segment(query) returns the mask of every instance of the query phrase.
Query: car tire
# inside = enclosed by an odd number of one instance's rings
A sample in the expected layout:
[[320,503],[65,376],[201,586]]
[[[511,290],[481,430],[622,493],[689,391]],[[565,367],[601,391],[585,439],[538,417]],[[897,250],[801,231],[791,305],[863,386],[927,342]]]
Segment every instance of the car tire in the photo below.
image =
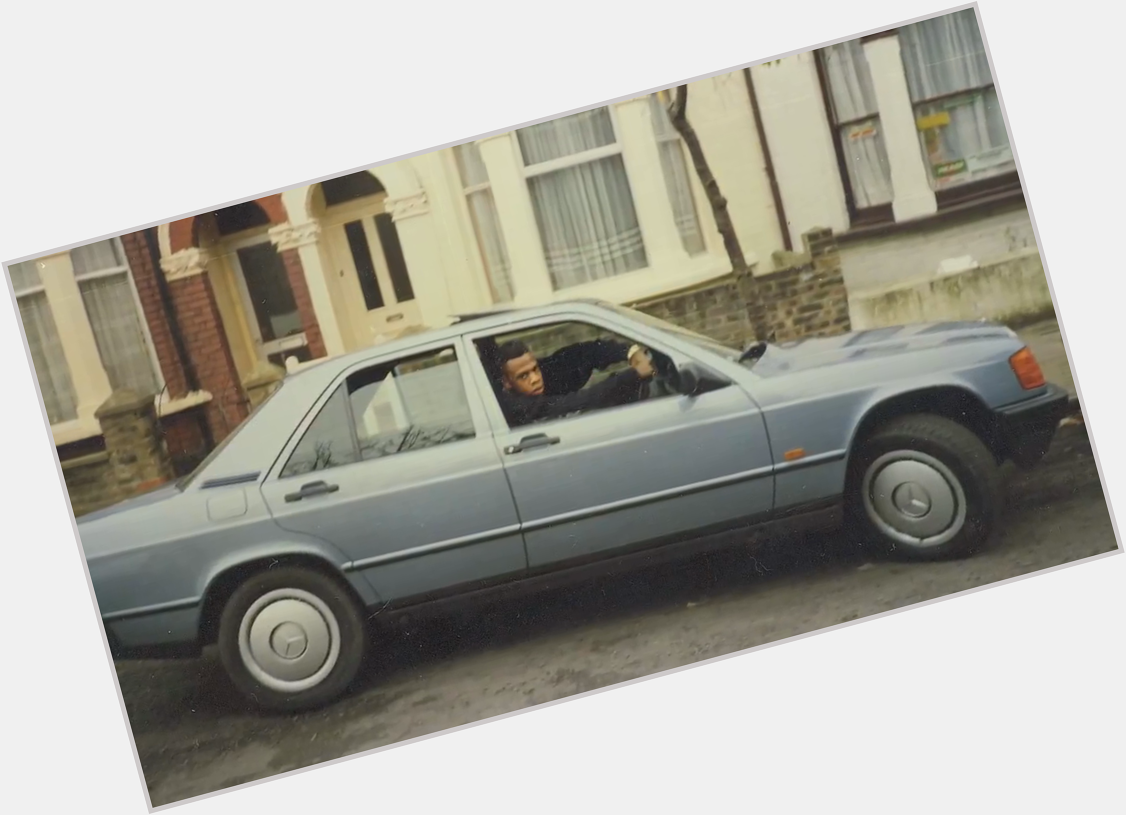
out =
[[218,649],[221,661],[234,686],[259,708],[281,712],[294,712],[318,707],[340,696],[355,678],[363,662],[368,641],[361,608],[341,582],[319,572],[297,567],[283,567],[258,571],[239,586],[226,603],[219,622]]
[[940,416],[921,414],[893,419],[863,442],[850,467],[847,505],[850,530],[859,535],[861,544],[883,555],[910,560],[939,560],[966,557],[978,550],[992,532],[1000,511],[1002,496],[1000,473],[994,455],[977,435],[962,425]]

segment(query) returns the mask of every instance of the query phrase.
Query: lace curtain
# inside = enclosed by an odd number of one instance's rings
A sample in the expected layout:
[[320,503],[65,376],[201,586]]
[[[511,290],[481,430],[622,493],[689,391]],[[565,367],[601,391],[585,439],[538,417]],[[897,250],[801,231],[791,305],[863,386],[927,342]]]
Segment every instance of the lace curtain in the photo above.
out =
[[899,33],[903,62],[920,132],[920,142],[937,187],[948,186],[1012,171],[1015,165],[983,43],[973,8],[905,27]]
[[34,261],[12,264],[10,270],[13,284],[36,375],[49,421],[52,425],[76,418],[76,397],[56,325]]
[[74,272],[101,359],[111,386],[114,390],[126,388],[142,395],[155,394],[160,388],[134,290],[129,269],[117,241],[112,239],[74,249],[70,253]]
[[[551,279],[556,290],[611,277],[646,267],[648,261],[621,152],[603,150],[617,143],[609,110],[601,108],[518,130],[517,136],[525,165],[532,169],[538,164],[573,157],[574,161],[554,170],[528,177],[528,185]],[[593,154],[584,159],[583,153]]]
[[474,142],[455,147],[455,154],[466,199],[489,281],[496,302],[511,302],[514,295],[511,273],[511,266],[487,172],[478,147]]
[[837,134],[843,149],[856,207],[861,209],[888,204],[893,200],[889,166],[878,114],[878,106],[870,72],[862,45],[858,39],[822,49],[822,59],[828,82]]

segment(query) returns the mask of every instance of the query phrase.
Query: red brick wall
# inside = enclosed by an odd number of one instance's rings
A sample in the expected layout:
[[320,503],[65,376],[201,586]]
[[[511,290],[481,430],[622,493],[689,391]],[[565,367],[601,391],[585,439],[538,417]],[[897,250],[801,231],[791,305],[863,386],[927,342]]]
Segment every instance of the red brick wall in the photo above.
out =
[[136,286],[144,315],[149,328],[164,380],[172,398],[183,396],[188,390],[184,372],[180,363],[158,288],[151,255],[143,232],[124,234],[121,239]]
[[327,355],[323,340],[315,314],[298,250],[291,249],[280,252],[288,277],[298,308],[307,340],[309,350],[313,358],[323,357]]
[[212,400],[206,408],[208,421],[216,442],[221,440],[248,415],[247,399],[242,389],[208,274],[198,274],[169,283],[187,349],[194,363],[201,388],[212,394]]

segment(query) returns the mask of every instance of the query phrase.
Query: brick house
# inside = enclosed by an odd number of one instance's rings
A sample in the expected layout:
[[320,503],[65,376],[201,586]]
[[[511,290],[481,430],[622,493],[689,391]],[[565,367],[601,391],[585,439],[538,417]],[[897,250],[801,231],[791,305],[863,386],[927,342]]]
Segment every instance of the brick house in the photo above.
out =
[[564,298],[593,297],[634,305],[735,343],[748,335],[753,317],[767,315],[781,338],[927,319],[1006,317],[1051,305],[1007,135],[997,124],[996,96],[973,9],[693,83],[688,113],[721,187],[753,277],[734,279],[712,212],[659,95],[643,96],[236,205],[12,266],[12,278],[56,445],[70,481],[96,481],[86,468],[104,465],[104,435],[97,411],[116,391],[152,394],[157,426],[177,471],[187,469],[241,422],[291,358],[297,364],[362,348],[496,304],[533,305]]

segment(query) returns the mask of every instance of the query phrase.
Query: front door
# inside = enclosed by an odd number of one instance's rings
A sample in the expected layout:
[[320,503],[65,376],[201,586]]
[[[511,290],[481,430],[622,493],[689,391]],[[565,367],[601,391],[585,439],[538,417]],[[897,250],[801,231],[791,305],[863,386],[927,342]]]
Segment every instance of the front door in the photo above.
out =
[[[763,419],[757,406],[742,389],[733,384],[695,397],[674,394],[523,427],[508,428],[494,398],[489,398],[490,416],[497,429],[495,437],[520,514],[530,568],[606,554],[638,544],[705,529],[731,527],[766,516],[773,508],[772,461]],[[568,324],[531,321],[527,329],[544,328],[542,335],[601,335],[654,349],[681,363],[693,357],[632,326],[583,316]],[[479,361],[474,370],[483,381],[487,374]],[[573,331],[575,325],[585,326],[587,331]],[[506,328],[506,336],[522,327]]]
[[408,329],[421,325],[421,315],[396,227],[381,201],[375,205],[334,207],[323,222],[333,266],[348,295],[351,319],[356,323],[358,346],[365,347],[393,337]]
[[439,593],[456,585],[524,573],[526,560],[514,503],[480,400],[461,360],[460,343],[446,341],[404,356],[355,365],[322,397],[263,485],[263,494],[277,523],[287,529],[326,540],[348,555],[384,602]]
[[260,358],[284,367],[286,357],[293,356],[300,361],[307,361],[311,358],[301,317],[284,263],[273,244],[267,238],[234,247],[233,255],[239,287],[249,319],[251,330]]

